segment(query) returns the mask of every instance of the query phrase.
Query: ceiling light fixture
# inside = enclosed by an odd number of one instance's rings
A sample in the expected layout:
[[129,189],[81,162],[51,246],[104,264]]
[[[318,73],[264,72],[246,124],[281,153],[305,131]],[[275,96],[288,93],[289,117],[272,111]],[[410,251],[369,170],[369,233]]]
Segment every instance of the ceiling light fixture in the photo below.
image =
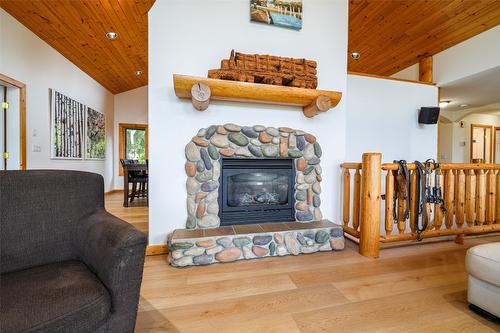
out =
[[116,40],[118,38],[118,34],[115,32],[107,32],[106,34],[106,38],[110,40]]
[[351,58],[355,60],[357,60],[361,57],[360,53],[356,52],[352,52],[354,53],[351,53]]
[[136,70],[135,72],[135,76],[141,76],[142,75],[142,71],[140,70]]
[[470,106],[468,104],[464,103],[465,104],[460,104],[460,107],[465,107]]
[[439,102],[439,106],[440,108],[444,108],[450,103],[452,102],[449,100],[444,100]]

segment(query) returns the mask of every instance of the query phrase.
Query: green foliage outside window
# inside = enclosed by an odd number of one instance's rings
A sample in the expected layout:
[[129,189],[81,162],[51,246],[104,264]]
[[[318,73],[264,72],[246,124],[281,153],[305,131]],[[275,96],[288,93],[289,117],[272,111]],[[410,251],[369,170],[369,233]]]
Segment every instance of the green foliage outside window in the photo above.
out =
[[128,159],[137,160],[141,163],[146,163],[146,131],[141,129],[126,129],[125,134],[125,158]]

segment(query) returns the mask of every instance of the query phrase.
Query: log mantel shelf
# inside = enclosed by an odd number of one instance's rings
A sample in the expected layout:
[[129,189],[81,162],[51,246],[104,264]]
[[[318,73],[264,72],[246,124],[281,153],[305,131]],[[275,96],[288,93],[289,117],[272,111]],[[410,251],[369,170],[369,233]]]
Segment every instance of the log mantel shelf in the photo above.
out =
[[200,111],[205,110],[208,106],[210,100],[217,100],[243,102],[249,102],[280,105],[301,106],[306,117],[312,117],[322,112],[325,112],[334,107],[338,104],[342,96],[341,92],[322,90],[252,83],[214,79],[175,74],[173,76],[175,95],[180,98],[187,98],[192,99],[193,106]]

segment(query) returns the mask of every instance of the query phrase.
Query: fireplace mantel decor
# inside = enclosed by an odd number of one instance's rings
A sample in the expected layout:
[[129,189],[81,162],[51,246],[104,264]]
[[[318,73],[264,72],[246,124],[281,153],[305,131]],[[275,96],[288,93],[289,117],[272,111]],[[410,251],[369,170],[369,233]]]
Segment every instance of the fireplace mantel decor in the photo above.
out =
[[194,107],[201,112],[207,108],[211,100],[217,100],[250,103],[257,103],[278,105],[297,106],[302,107],[303,115],[309,118],[313,117],[321,113],[326,112],[338,104],[342,96],[341,92],[325,90],[302,88],[256,83],[232,81],[174,74],[173,78],[174,90],[177,97],[191,99]]
[[[237,193],[250,203],[267,201],[280,209],[291,203],[293,204],[291,218],[282,220],[303,222],[318,221],[322,219],[322,214],[320,209],[321,177],[322,170],[320,164],[322,153],[321,147],[314,136],[303,131],[284,127],[277,128],[258,125],[254,126],[241,126],[235,124],[215,125],[200,129],[195,137],[186,145],[185,152],[187,160],[185,170],[188,177],[186,183],[187,195],[187,216],[186,229],[209,228],[218,228],[221,224],[221,214],[220,207],[224,204],[219,201],[222,167],[222,162],[249,159],[266,161],[277,160],[290,160],[291,172],[282,171],[288,176],[293,174],[291,188],[286,189],[287,184],[274,180],[277,190],[272,193],[264,189],[260,194],[258,186],[247,193]],[[257,182],[260,186],[264,178],[270,176],[260,171],[255,174],[262,178]],[[248,221],[238,221],[242,223],[255,223],[249,214]],[[246,174],[235,175],[244,181]],[[270,174],[277,179],[282,179],[278,176]],[[283,207],[276,206],[283,203]]]

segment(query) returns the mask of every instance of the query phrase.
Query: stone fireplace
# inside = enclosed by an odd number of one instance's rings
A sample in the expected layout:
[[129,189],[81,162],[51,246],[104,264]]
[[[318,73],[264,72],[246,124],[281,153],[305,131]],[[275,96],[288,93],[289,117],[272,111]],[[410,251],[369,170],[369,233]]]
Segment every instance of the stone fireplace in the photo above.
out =
[[303,131],[284,127],[276,128],[257,125],[251,127],[226,124],[222,126],[215,125],[201,129],[186,147],[187,201],[187,229],[205,228],[215,228],[222,225],[293,221],[305,222],[323,219],[320,208],[321,178],[322,170],[320,164],[322,152],[321,147],[314,136]]
[[176,229],[169,240],[169,256],[171,265],[179,267],[273,256],[294,255],[344,249],[343,227],[322,219],[320,195],[322,176],[321,162],[322,150],[314,135],[286,127],[244,126],[225,124],[200,129],[185,148],[186,162],[187,217],[186,229]]

